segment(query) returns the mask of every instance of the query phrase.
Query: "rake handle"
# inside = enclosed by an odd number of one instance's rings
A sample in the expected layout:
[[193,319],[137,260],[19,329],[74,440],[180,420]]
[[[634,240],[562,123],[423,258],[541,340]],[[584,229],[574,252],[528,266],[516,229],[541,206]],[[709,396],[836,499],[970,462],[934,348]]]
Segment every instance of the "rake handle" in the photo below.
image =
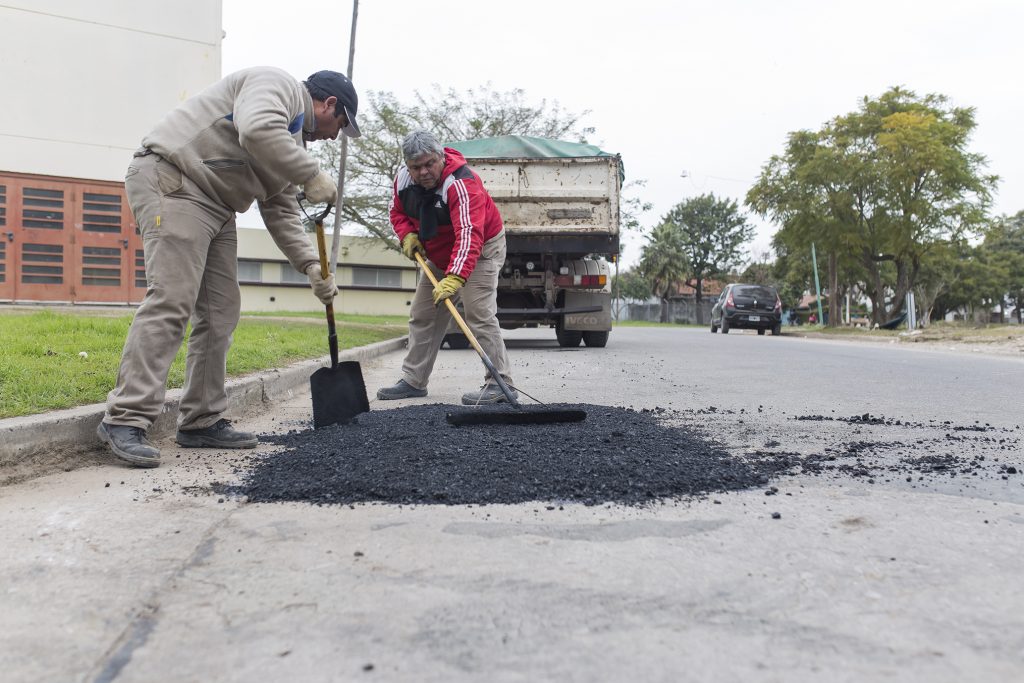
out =
[[[511,391],[507,384],[498,372],[490,359],[450,299],[445,297],[444,301],[450,313],[481,359],[486,368],[501,390],[510,404],[517,408],[522,407]],[[438,282],[422,255],[418,252],[414,252],[415,257],[424,272],[436,289]]]

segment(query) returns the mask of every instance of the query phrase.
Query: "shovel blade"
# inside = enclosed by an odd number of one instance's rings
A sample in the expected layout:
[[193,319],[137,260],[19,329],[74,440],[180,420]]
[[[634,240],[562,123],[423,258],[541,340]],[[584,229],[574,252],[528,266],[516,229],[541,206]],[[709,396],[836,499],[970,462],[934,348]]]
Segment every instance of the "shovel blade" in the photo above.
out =
[[359,414],[370,410],[360,364],[356,361],[345,361],[332,368],[326,367],[316,370],[310,378],[313,412],[314,430],[334,424],[344,424],[349,422]]

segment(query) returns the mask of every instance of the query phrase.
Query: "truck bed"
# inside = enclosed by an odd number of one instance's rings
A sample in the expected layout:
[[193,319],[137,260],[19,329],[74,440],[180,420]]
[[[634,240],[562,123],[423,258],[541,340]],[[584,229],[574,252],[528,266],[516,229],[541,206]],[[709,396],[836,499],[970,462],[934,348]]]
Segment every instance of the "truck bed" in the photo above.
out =
[[617,254],[619,227],[619,158],[614,156],[570,158],[471,158],[466,160],[480,176],[502,215],[509,244],[510,251],[532,251],[535,247],[545,251],[578,251],[582,253]]

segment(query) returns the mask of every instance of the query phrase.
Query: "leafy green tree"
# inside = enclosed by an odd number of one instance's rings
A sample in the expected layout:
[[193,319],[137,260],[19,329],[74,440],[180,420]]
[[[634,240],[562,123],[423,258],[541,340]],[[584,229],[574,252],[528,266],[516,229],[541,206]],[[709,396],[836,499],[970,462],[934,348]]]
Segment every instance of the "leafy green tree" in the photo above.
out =
[[901,88],[892,88],[877,99],[865,98],[856,112],[834,118],[817,132],[803,131],[790,134],[785,154],[772,157],[747,197],[747,203],[757,212],[778,222],[790,246],[808,247],[811,242],[825,246],[829,271],[829,290],[836,290],[843,259],[852,258],[864,272],[866,289],[872,300],[874,322],[881,322],[902,309],[905,293],[913,287],[928,250],[975,233],[983,226],[997,177],[985,174],[986,158],[968,151],[967,144],[976,125],[973,109],[950,106],[945,96],[932,94],[921,97]]
[[987,261],[993,265],[1001,275],[1005,295],[1000,297],[1001,312],[1007,303],[1015,306],[1017,323],[1024,323],[1024,313],[1021,308],[1024,303],[1024,210],[1011,217],[1004,216],[994,222],[993,226],[986,234],[982,247]]
[[685,283],[695,289],[697,303],[696,310],[696,324],[703,324],[703,307],[699,305],[703,295],[703,283],[705,279],[721,275],[740,265],[743,258],[743,246],[753,238],[754,229],[740,210],[736,200],[720,199],[710,193],[682,201],[671,209],[662,219],[661,228],[675,233],[674,243],[683,260],[680,272],[686,276]]
[[937,245],[922,258],[921,265],[914,288],[916,304],[921,308],[921,323],[925,328],[930,324],[937,301],[955,285],[962,273],[962,269],[958,268],[958,264],[963,260],[970,257],[970,248],[964,240],[956,243]]
[[976,323],[988,323],[991,309],[1003,295],[1002,283],[1004,279],[1004,275],[998,266],[989,262],[981,246],[970,249],[967,255],[956,262],[956,275],[954,284],[950,289],[950,297],[956,308],[965,308]]
[[652,294],[661,300],[660,322],[668,322],[668,301],[686,272],[686,263],[681,231],[677,225],[664,221],[652,230],[651,234],[646,237],[646,243],[642,250],[639,266],[640,273],[650,285]]
[[646,300],[651,296],[652,288],[652,284],[638,268],[628,270],[624,271],[614,277],[612,288],[614,298],[618,298],[638,300]]
[[[506,135],[526,135],[584,142],[593,129],[581,125],[582,114],[567,112],[555,103],[530,104],[523,90],[499,92],[487,86],[460,92],[454,89],[442,90],[436,85],[426,93],[416,92],[412,103],[401,102],[391,92],[368,91],[360,108],[361,137],[349,141],[341,221],[385,242],[390,248],[399,249],[389,221],[389,210],[393,180],[404,161],[400,147],[401,141],[409,132],[419,129],[429,130],[443,142]],[[310,148],[323,168],[337,178],[341,146],[339,141],[323,141]],[[646,210],[642,202],[624,200],[624,223],[628,226],[633,214],[628,212]]]

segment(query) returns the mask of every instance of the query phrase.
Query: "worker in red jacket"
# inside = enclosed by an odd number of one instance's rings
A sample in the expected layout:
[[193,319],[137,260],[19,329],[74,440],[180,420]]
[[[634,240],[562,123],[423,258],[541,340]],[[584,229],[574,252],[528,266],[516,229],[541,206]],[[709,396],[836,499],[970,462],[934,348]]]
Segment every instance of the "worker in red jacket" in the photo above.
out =
[[[457,150],[443,147],[431,133],[415,130],[401,142],[406,166],[400,169],[394,182],[390,219],[406,256],[414,260],[416,251],[425,256],[439,281],[435,288],[422,273],[411,305],[408,352],[403,362],[402,377],[395,385],[379,389],[377,398],[387,400],[426,396],[429,377],[452,315],[442,303],[445,298],[461,299],[467,324],[507,384],[512,385],[509,362],[497,318],[497,277],[506,257],[506,241],[500,213],[477,175]],[[508,400],[497,385],[486,376],[482,389],[462,395],[462,402],[467,405],[497,403]]]

